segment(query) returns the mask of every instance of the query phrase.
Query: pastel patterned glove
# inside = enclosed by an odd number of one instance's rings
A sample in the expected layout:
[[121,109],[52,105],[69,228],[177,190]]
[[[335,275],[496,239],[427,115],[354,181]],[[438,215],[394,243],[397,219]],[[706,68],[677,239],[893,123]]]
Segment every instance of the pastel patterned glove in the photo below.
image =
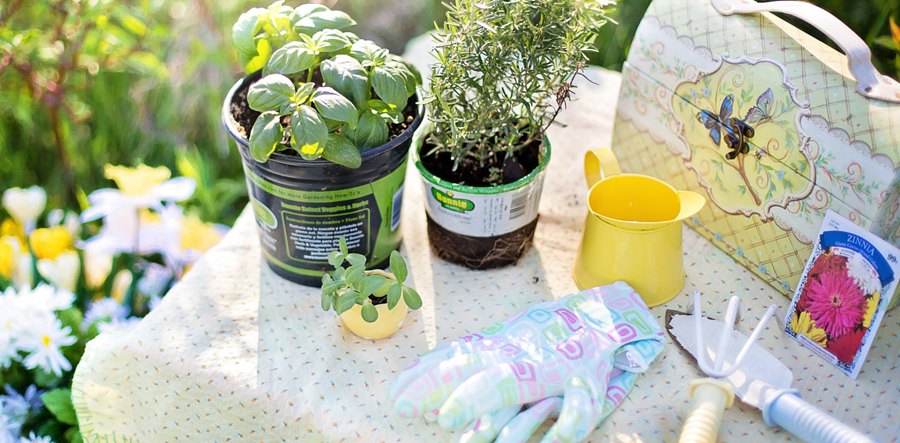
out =
[[[536,305],[508,320],[471,335],[443,344],[416,360],[401,372],[388,394],[403,417],[434,416],[443,427],[453,429],[472,423],[461,439],[472,441],[488,441],[499,435],[499,441],[524,441],[549,416],[558,414],[559,418],[545,437],[545,441],[577,442],[583,440],[624,398],[633,386],[638,373],[643,372],[661,351],[665,340],[661,328],[638,294],[623,281]],[[521,413],[522,405],[531,405]]]

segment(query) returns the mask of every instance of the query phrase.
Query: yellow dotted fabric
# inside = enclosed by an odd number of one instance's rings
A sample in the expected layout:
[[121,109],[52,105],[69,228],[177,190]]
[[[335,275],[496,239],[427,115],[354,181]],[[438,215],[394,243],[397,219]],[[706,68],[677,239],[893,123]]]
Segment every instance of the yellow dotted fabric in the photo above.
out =
[[[535,245],[516,266],[492,271],[469,271],[434,258],[427,243],[421,183],[415,168],[409,168],[402,224],[404,239],[402,252],[410,264],[410,282],[424,298],[423,310],[411,312],[403,328],[390,338],[374,342],[357,338],[342,327],[334,313],[320,310],[318,290],[299,286],[278,278],[262,263],[252,212],[246,210],[224,241],[206,256],[133,331],[116,335],[106,334],[91,342],[77,371],[72,393],[86,441],[170,441],[237,442],[313,441],[344,442],[454,442],[459,436],[420,419],[408,420],[397,416],[386,399],[389,384],[412,359],[443,341],[471,333],[508,318],[535,303],[578,291],[570,277],[585,214],[586,189],[581,162],[585,151],[610,144],[615,102],[621,82],[619,74],[592,68],[587,75],[597,86],[579,79],[577,98],[559,117],[569,128],[552,127],[549,136],[553,151],[543,194]],[[858,380],[853,381],[779,332],[774,321],[762,335],[762,344],[794,371],[795,386],[806,400],[883,442],[897,441],[900,430],[900,314],[895,309],[887,314]],[[592,442],[656,442],[676,440],[688,408],[688,384],[700,374],[684,354],[669,342],[663,354],[638,382],[624,403],[589,437]],[[662,323],[666,308],[683,310],[690,294],[696,288],[704,293],[704,312],[721,319],[726,300],[737,293],[747,310],[739,330],[751,329],[770,303],[786,304],[788,299],[687,227],[684,240],[687,281],[683,293],[664,306],[652,309]],[[783,431],[765,426],[760,412],[737,401],[725,414],[719,438],[724,441],[798,441]]]

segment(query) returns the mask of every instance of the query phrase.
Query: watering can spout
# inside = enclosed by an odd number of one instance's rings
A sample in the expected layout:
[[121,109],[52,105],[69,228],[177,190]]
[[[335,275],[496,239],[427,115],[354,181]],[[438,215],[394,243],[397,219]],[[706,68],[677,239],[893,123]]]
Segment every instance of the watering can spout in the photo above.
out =
[[694,216],[706,204],[706,199],[696,192],[680,190],[678,192],[678,196],[680,203],[680,211],[675,221],[681,221]]

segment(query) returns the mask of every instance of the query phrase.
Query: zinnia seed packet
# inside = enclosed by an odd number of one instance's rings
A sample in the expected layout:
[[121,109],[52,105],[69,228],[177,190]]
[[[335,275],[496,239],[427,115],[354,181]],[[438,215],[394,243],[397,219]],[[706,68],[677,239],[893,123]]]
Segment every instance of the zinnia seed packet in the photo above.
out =
[[871,346],[882,318],[896,288],[900,269],[900,250],[836,213],[828,211],[811,255],[807,263],[785,318],[785,332],[851,377],[856,378]]

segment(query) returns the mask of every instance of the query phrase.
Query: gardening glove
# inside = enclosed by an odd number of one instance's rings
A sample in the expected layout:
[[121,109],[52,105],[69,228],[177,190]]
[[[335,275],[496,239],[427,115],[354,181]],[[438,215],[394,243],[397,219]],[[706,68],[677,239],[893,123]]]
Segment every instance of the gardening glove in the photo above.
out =
[[[388,394],[402,416],[435,415],[442,427],[454,429],[478,419],[463,436],[499,432],[500,440],[517,441],[525,438],[550,415],[559,414],[559,418],[544,439],[548,441],[580,441],[620,403],[633,385],[637,374],[644,371],[662,350],[664,339],[661,329],[641,298],[626,283],[618,282],[612,285],[591,289],[554,301],[538,304],[510,319],[472,335],[441,345],[415,361],[400,374]],[[525,412],[517,413],[526,404],[532,405]]]

